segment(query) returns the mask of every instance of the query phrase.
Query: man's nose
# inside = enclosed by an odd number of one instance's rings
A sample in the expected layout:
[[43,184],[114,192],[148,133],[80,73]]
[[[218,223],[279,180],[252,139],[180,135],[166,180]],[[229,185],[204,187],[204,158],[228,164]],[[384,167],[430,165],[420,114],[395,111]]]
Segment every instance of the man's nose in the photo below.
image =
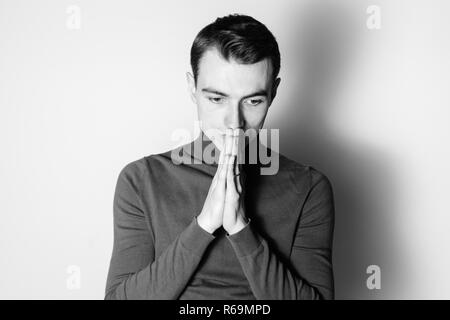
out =
[[235,129],[244,128],[244,120],[243,118],[241,109],[239,104],[238,103],[231,106],[230,106],[229,110],[226,115],[225,124],[227,128]]

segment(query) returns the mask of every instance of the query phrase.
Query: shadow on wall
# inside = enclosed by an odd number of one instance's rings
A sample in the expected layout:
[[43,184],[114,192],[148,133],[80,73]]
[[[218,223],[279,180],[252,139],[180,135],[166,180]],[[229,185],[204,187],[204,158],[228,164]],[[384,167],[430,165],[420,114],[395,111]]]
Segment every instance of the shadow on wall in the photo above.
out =
[[[396,230],[397,182],[393,160],[381,150],[375,150],[363,145],[357,145],[333,130],[326,124],[330,111],[336,114],[336,96],[351,67],[352,60],[356,57],[363,38],[365,8],[349,10],[343,6],[320,3],[314,4],[310,3],[290,27],[297,31],[292,43],[298,61],[295,65],[298,69],[291,72],[295,79],[293,94],[286,101],[300,101],[299,105],[282,106],[286,110],[281,117],[280,152],[301,163],[311,165],[326,174],[332,182],[335,197],[336,215],[333,258],[336,299],[389,299],[401,296],[405,262],[400,247],[400,239]],[[368,265],[378,265],[381,269],[381,290],[371,290],[367,288],[366,281],[369,276],[366,272]]]

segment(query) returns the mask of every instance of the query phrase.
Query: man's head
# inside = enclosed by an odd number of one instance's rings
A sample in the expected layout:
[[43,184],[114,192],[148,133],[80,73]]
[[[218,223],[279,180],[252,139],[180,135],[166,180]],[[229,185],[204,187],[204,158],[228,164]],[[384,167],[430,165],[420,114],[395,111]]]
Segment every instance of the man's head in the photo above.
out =
[[262,128],[268,110],[275,96],[281,78],[277,78],[280,68],[280,55],[277,42],[272,34],[263,24],[251,17],[243,15],[230,15],[218,19],[201,30],[195,39],[191,49],[191,65],[193,74],[187,72],[187,78],[191,97],[198,109],[198,116],[203,130],[214,142],[221,149],[226,128],[245,130]]

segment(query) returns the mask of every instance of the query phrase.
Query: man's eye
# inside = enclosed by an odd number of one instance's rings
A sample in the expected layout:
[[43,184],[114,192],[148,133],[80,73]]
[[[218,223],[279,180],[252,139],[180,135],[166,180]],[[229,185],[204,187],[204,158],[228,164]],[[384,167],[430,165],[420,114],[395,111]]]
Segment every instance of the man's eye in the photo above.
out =
[[216,103],[221,103],[223,99],[224,98],[218,97],[210,97],[208,98],[211,102]]
[[252,105],[250,106],[255,106],[263,102],[263,100],[259,99],[249,99],[248,101],[247,99],[247,104]]

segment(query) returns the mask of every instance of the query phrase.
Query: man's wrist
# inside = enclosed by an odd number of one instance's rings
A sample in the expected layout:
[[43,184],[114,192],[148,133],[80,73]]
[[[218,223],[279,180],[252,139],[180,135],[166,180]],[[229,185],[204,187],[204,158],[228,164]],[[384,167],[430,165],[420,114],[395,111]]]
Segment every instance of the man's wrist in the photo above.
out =
[[238,219],[234,225],[226,230],[229,236],[230,235],[237,233],[243,229],[247,226],[250,220],[248,218],[242,217]]
[[211,234],[213,234],[214,233],[216,229],[207,224],[203,219],[201,215],[200,215],[195,219],[197,219],[197,223],[202,229]]

